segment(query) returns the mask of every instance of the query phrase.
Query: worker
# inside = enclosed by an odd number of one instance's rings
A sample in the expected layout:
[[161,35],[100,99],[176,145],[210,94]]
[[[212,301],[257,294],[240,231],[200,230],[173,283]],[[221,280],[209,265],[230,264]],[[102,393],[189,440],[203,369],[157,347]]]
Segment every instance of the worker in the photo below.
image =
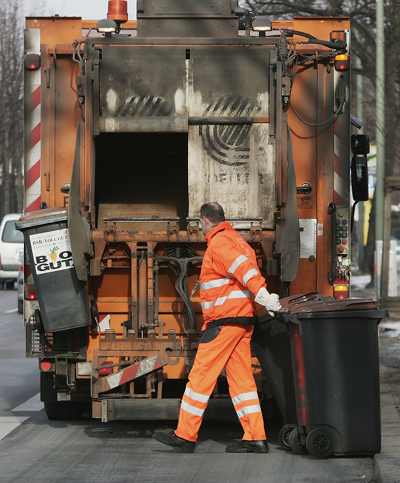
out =
[[154,433],[154,438],[180,452],[193,452],[195,447],[204,412],[221,371],[225,368],[231,398],[244,432],[242,440],[233,442],[226,447],[226,452],[237,453],[268,453],[268,445],[258,395],[251,364],[251,349],[250,345],[255,317],[254,302],[263,306],[270,313],[278,312],[281,308],[278,295],[269,293],[266,288],[266,282],[259,270],[254,250],[250,247],[225,219],[224,210],[217,202],[203,204],[200,211],[200,218],[202,229],[207,241],[207,249],[204,256],[200,277],[200,296],[204,323],[197,353],[181,403],[178,425],[175,431],[162,431]]

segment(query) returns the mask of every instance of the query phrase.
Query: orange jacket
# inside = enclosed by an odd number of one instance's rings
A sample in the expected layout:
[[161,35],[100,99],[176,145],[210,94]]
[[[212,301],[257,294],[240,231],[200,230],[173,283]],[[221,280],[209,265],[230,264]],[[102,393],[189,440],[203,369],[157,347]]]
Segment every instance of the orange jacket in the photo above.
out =
[[265,287],[266,283],[258,268],[255,252],[250,246],[228,222],[222,222],[212,229],[206,236],[208,246],[204,256],[200,277],[200,295],[204,321],[203,330],[210,321],[230,317],[254,317],[253,299],[261,287]]

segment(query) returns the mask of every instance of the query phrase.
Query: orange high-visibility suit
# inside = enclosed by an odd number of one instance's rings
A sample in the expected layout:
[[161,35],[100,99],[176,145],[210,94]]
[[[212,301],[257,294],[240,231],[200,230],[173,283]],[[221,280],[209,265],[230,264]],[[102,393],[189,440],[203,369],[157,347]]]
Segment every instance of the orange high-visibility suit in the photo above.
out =
[[185,392],[181,404],[178,426],[175,432],[178,437],[195,442],[209,398],[212,393],[218,377],[225,366],[231,399],[244,431],[243,440],[265,440],[266,436],[260,405],[251,365],[251,352],[250,343],[253,330],[252,321],[254,314],[253,300],[260,288],[265,287],[265,280],[260,273],[257,263],[255,252],[226,221],[215,226],[206,236],[208,246],[205,253],[200,278],[200,294],[204,319],[203,334]]

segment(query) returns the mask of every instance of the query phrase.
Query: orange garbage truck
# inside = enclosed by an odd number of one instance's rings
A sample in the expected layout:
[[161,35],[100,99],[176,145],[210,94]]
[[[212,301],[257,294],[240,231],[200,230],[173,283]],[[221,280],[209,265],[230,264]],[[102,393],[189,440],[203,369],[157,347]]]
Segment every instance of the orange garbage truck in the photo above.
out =
[[[199,222],[199,208],[206,201],[218,201],[224,208],[229,221],[253,247],[270,289],[282,295],[316,292],[341,298],[348,296],[350,276],[350,146],[351,142],[349,24],[348,18],[299,18],[274,22],[269,26],[239,9],[236,1],[224,0],[138,0],[137,21],[128,21],[126,0],[111,0],[106,20],[95,21],[63,17],[27,18],[25,34],[25,160],[26,208],[20,227],[25,236],[25,323],[28,356],[39,358],[42,399],[49,419],[77,418],[85,409],[100,420],[175,418],[200,335],[202,316],[196,285],[206,244]],[[219,413],[227,395],[225,378],[222,374],[210,402],[209,414]],[[263,375],[257,367],[260,393],[264,390]]]

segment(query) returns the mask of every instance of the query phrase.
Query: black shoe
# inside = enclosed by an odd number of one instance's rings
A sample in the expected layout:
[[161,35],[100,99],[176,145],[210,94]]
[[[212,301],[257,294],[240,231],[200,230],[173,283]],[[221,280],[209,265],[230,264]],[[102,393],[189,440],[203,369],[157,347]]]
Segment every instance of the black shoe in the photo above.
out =
[[242,440],[238,440],[240,441],[235,441],[227,446],[225,451],[228,453],[269,453],[269,447],[267,441],[263,440],[254,441]]
[[170,446],[183,453],[190,453],[194,452],[195,447],[195,443],[184,439],[177,436],[173,430],[168,432],[162,431],[158,431],[153,434],[153,438],[162,443]]

